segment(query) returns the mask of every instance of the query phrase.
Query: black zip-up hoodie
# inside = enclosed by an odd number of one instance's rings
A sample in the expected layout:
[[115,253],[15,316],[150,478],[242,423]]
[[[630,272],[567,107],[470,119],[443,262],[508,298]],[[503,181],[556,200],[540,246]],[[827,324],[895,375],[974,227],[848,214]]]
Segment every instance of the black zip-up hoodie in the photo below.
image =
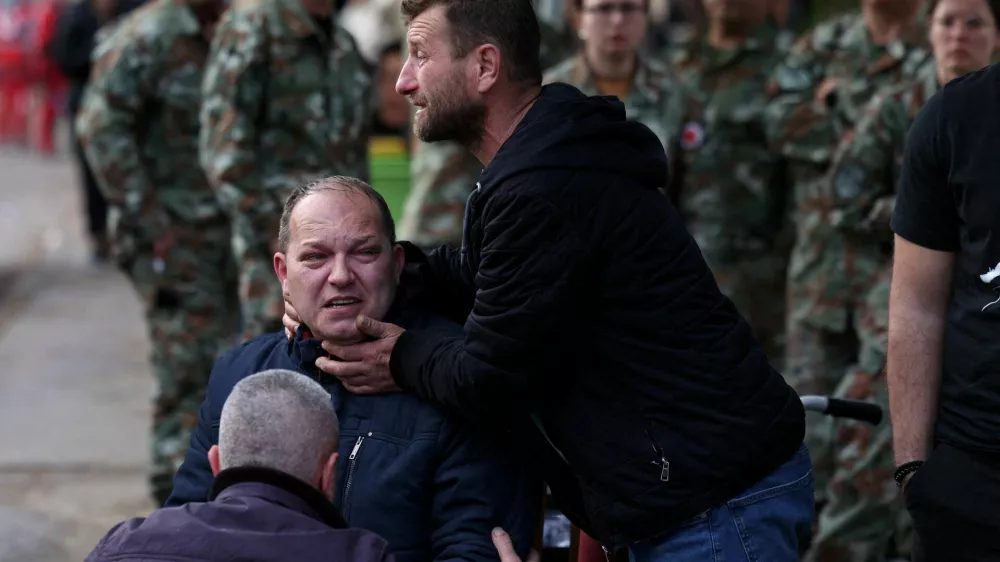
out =
[[426,260],[422,270],[438,310],[464,321],[464,338],[417,330],[407,331],[397,343],[390,362],[398,385],[473,418],[524,430],[526,446],[536,445],[528,459],[541,465],[557,500],[573,522],[610,548],[653,537],[739,494],[789,460],[803,443],[804,410],[796,395],[769,363],[746,323],[719,289],[701,253],[660,188],[668,175],[666,153],[655,135],[642,124],[626,121],[623,104],[613,98],[587,97],[569,85],[555,84],[544,87],[539,98],[481,175],[481,182],[468,201],[462,251],[442,247],[425,258],[409,246],[408,260]]

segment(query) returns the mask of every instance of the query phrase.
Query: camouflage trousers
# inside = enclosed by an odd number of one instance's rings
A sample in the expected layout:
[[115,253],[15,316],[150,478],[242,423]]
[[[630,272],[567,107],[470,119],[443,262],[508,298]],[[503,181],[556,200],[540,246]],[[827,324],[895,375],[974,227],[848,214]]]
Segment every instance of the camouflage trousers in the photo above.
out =
[[232,248],[238,271],[238,293],[243,326],[241,336],[244,342],[264,334],[283,330],[281,319],[284,314],[284,302],[282,288],[274,270],[273,257],[278,250],[277,239],[284,202],[291,191],[277,190],[261,195],[252,213],[238,214],[233,217]]
[[139,252],[124,268],[139,296],[144,308],[151,346],[150,360],[156,383],[153,399],[150,484],[153,497],[160,506],[170,494],[174,475],[179,467],[188,448],[191,430],[195,427],[199,408],[204,399],[210,373],[219,355],[237,343],[235,335],[237,303],[235,269],[232,259],[230,230],[226,221],[216,224],[192,226],[173,226],[169,235],[174,239],[160,260],[150,252]]
[[884,367],[887,353],[888,305],[891,270],[886,267],[870,279],[859,280],[851,298],[844,299],[849,325],[845,331],[834,330],[807,316],[795,316],[794,311],[802,309],[797,301],[801,287],[790,287],[788,308],[790,312],[787,326],[786,379],[799,394],[818,394],[873,402],[882,406],[886,416],[880,426],[808,413],[806,438],[813,460],[818,506],[822,504],[812,545],[804,560],[811,562],[880,562],[886,560],[886,551],[908,552],[912,536],[912,526],[892,477],[894,466],[887,383]]
[[787,258],[779,255],[766,255],[734,263],[725,263],[706,256],[721,291],[731,299],[741,314],[751,327],[756,338],[762,345],[771,364],[780,372],[785,355],[785,315]]

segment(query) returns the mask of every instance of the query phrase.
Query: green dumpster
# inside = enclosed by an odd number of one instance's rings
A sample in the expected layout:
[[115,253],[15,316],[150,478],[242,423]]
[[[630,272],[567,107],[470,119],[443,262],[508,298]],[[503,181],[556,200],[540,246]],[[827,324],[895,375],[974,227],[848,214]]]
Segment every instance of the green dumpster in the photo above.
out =
[[384,197],[394,217],[398,222],[402,217],[405,203],[410,187],[410,163],[409,154],[404,139],[392,136],[377,136],[372,138],[369,145],[372,186]]

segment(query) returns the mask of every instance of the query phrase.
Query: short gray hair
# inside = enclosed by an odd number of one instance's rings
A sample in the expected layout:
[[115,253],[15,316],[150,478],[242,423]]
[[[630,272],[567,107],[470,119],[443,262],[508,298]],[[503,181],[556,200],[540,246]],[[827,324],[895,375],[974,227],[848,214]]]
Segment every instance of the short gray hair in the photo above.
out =
[[278,249],[282,252],[287,252],[290,242],[290,219],[295,208],[303,199],[312,194],[324,191],[351,191],[365,196],[377,206],[382,219],[383,227],[390,243],[396,243],[395,223],[388,206],[381,194],[367,183],[357,178],[346,176],[331,176],[313,181],[295,188],[286,199],[280,219],[278,238]]
[[316,382],[302,374],[286,370],[269,370],[245,378],[236,385],[223,406],[218,441],[221,469],[237,467],[258,467],[279,470],[311,483],[322,461],[338,449],[339,433],[338,421],[329,394]]

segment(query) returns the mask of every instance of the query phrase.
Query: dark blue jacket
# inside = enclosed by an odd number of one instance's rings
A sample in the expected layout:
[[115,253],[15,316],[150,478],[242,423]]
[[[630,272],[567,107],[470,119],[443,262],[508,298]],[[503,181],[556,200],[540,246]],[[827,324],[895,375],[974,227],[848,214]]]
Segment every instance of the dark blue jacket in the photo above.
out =
[[[529,551],[540,513],[541,490],[500,435],[473,433],[471,428],[458,428],[439,408],[409,394],[355,395],[345,390],[335,378],[319,371],[313,364],[323,351],[318,340],[309,338],[304,327],[291,342],[280,332],[249,341],[224,355],[215,366],[184,463],[175,477],[173,493],[164,505],[170,506],[206,500],[213,480],[206,451],[217,442],[222,405],[234,386],[245,377],[269,369],[289,369],[318,380],[331,395],[340,423],[340,456],[338,462],[338,491],[334,502],[351,526],[371,530],[387,540],[398,562],[421,562],[452,560],[499,560],[489,534],[495,525],[509,529],[523,558]],[[439,329],[461,331],[459,326],[418,312],[393,312],[385,319],[406,328],[435,326]]]
[[145,518],[133,518],[116,525],[96,546],[85,562],[219,562],[265,560],[272,562],[317,562],[335,560],[363,562],[392,562],[393,558],[385,541],[370,531],[349,528],[334,506],[318,490],[291,476],[277,471],[259,468],[233,468],[221,472],[212,489],[211,502],[159,509]]

